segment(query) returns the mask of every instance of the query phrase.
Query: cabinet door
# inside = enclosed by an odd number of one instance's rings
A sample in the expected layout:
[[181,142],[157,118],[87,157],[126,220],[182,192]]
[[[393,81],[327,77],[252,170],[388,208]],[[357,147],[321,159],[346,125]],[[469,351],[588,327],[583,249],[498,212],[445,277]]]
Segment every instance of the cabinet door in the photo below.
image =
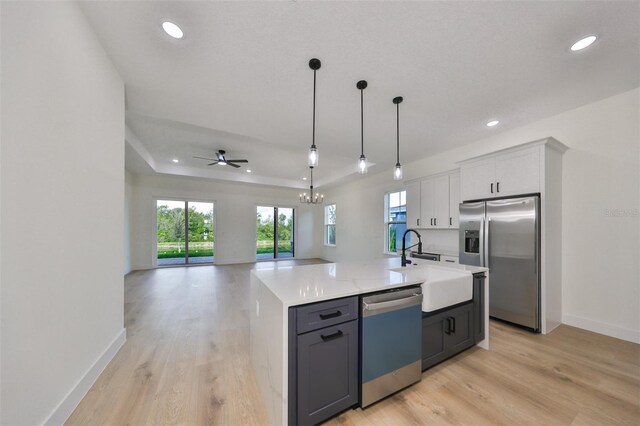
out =
[[448,311],[446,320],[448,323],[445,328],[445,342],[446,350],[449,355],[453,355],[458,353],[474,344],[473,323],[473,303],[468,303]]
[[317,424],[350,407],[358,402],[358,320],[305,333],[297,337],[297,371],[298,375],[297,386],[297,399],[298,409],[297,424]]
[[534,147],[500,155],[495,157],[495,179],[496,183],[494,196],[516,195],[540,192],[540,147]]
[[421,221],[420,223],[421,216],[421,204],[420,181],[415,181],[408,184],[406,188],[407,218],[407,228],[421,228]]
[[460,192],[460,173],[454,173],[449,176],[449,228],[459,228],[459,214]]
[[439,314],[428,316],[423,316],[422,323],[422,370],[425,370],[438,363],[446,359],[448,356],[445,345],[445,323],[444,319],[447,315]]
[[421,181],[421,214],[420,218],[421,228],[434,228],[435,206],[434,207],[435,193],[435,188],[434,179],[426,179]]
[[434,196],[433,200],[434,210],[434,228],[449,228],[449,201],[449,175],[434,178]]
[[485,302],[484,298],[485,296],[484,289],[485,275],[474,275],[473,282],[473,294],[474,316],[473,326],[474,328],[474,340],[476,344],[485,339]]
[[461,166],[461,196],[463,201],[494,197],[497,196],[494,180],[495,180],[495,158],[475,161]]

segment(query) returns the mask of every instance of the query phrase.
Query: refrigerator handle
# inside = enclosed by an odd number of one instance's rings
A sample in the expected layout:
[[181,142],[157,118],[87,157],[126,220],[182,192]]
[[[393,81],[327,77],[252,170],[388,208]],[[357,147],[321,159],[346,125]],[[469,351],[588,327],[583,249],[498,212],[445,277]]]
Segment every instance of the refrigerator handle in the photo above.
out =
[[490,227],[491,219],[490,217],[486,219],[486,226],[484,242],[485,248],[484,246],[485,258],[485,267],[490,268],[489,260],[490,254]]
[[484,244],[485,238],[485,221],[484,217],[480,219],[480,237],[479,235],[480,241],[479,253],[480,257],[480,266],[483,267],[485,266],[485,253],[484,248],[485,242]]

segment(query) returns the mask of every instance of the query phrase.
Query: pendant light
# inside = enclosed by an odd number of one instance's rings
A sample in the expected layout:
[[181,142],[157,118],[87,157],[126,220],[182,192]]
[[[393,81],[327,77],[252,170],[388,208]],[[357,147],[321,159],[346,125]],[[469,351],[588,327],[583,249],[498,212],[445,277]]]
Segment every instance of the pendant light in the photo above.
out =
[[309,194],[305,193],[300,194],[300,202],[306,204],[322,204],[324,197],[322,194],[314,193],[313,178],[313,167],[310,166],[310,190]]
[[365,155],[364,154],[364,147],[363,124],[363,92],[367,85],[367,81],[361,80],[356,84],[356,88],[360,90],[361,98],[361,154],[358,161],[358,173],[362,174],[366,174],[368,171],[368,167]]
[[395,167],[393,176],[394,180],[403,180],[403,173],[402,166],[399,160],[399,104],[403,101],[402,97],[398,96],[393,99],[393,103],[396,104],[397,110],[397,161]]
[[318,58],[314,58],[309,61],[309,66],[313,71],[313,121],[312,140],[312,144],[309,150],[308,155],[308,163],[309,167],[316,167],[318,164],[318,153],[317,148],[315,144],[315,132],[316,110],[316,72],[321,66],[321,62]]

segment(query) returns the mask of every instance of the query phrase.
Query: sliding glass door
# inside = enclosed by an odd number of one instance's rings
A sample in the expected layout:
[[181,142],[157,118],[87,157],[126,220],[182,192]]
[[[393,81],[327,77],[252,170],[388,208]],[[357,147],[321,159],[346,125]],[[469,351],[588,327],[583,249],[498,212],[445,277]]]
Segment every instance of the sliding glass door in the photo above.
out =
[[288,258],[294,257],[294,209],[290,208],[267,206],[257,206],[256,231],[256,256],[257,260]]
[[214,207],[213,203],[202,202],[167,200],[157,200],[157,262],[158,266],[189,264],[212,263],[214,254],[214,234],[213,221]]

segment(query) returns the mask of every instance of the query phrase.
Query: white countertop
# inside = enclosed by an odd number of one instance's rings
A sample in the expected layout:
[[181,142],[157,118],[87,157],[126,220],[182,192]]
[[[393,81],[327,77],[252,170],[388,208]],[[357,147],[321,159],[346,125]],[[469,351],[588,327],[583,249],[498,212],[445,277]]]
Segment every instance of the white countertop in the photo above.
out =
[[487,268],[455,264],[447,264],[419,259],[411,259],[414,263],[404,268],[401,272],[389,270],[400,267],[400,258],[388,258],[376,260],[357,262],[333,263],[299,266],[282,266],[276,265],[267,269],[257,269],[251,272],[287,307],[343,297],[368,293],[427,282],[430,275],[429,271],[435,268],[441,271],[445,269],[467,272],[471,274],[487,271]]

